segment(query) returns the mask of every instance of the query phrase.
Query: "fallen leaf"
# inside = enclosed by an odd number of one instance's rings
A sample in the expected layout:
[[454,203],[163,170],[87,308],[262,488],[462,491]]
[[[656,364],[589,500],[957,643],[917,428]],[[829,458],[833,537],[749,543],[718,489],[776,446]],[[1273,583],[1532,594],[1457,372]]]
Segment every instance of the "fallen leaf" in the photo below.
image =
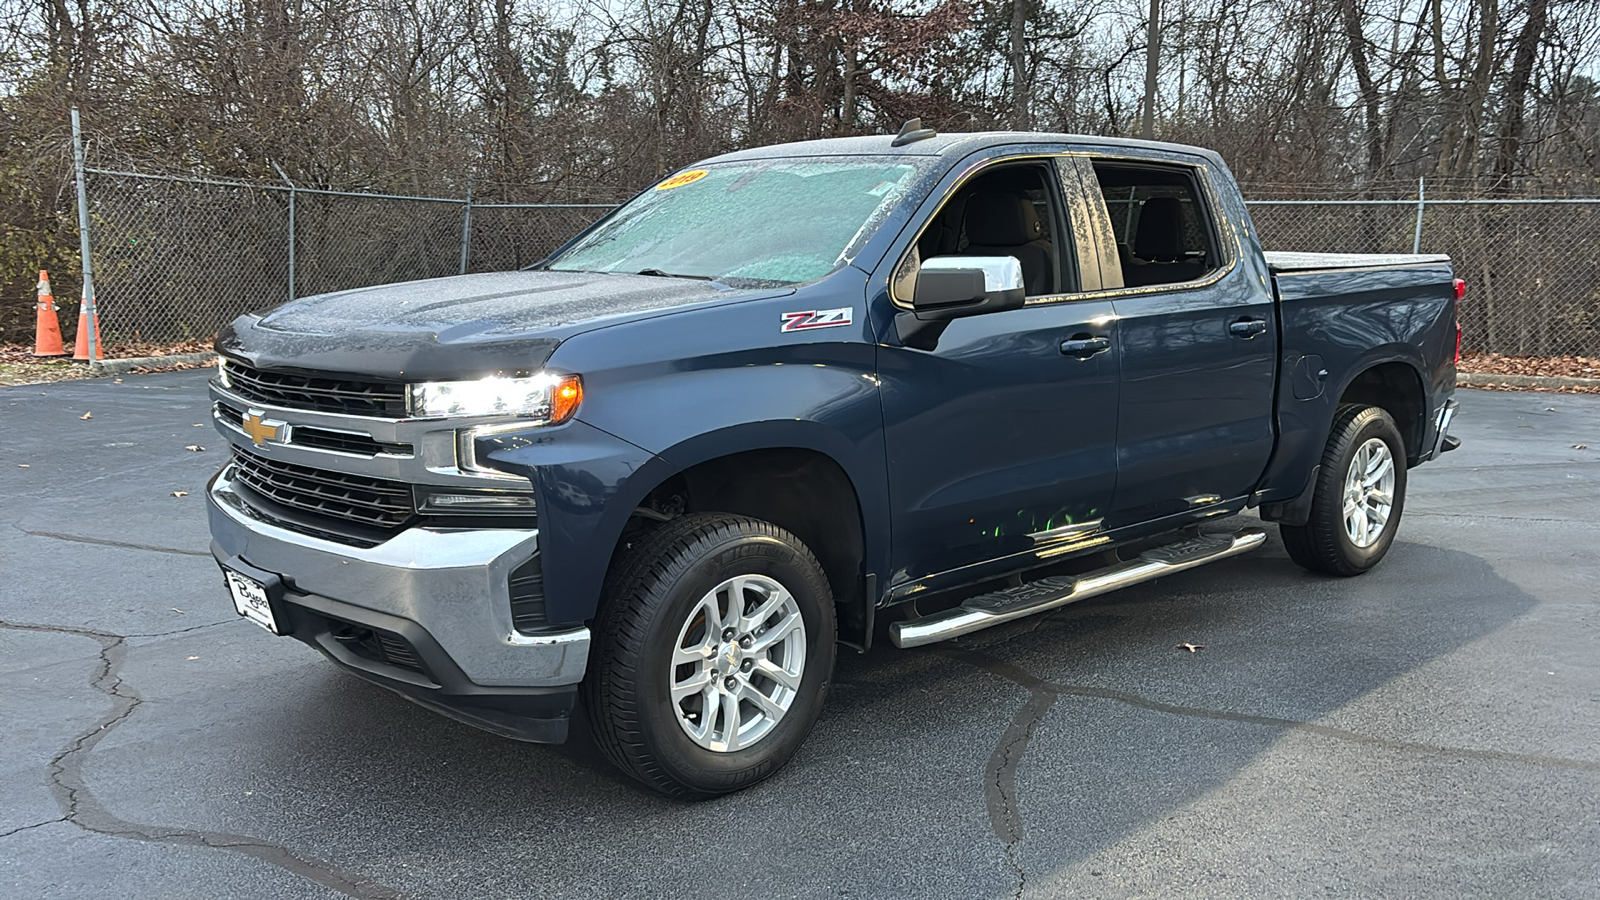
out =
[[204,423],[193,423],[191,427],[204,427]]
[[196,660],[200,657],[196,656],[188,656],[185,660],[192,661]]
[[175,608],[170,608],[173,612],[180,613],[180,614],[184,613],[184,611],[178,608],[173,607]]
[[186,450],[196,452],[200,452],[205,450],[204,446],[198,445],[187,445],[185,448]]
[[88,420],[92,418],[92,413],[86,412],[79,418],[83,420]]
[[1185,642],[1175,646],[1186,650],[1191,653],[1195,653],[1200,649],[1204,649],[1205,645],[1200,645]]
[[1547,407],[1543,409],[1545,410],[1543,411],[1557,411],[1557,407]]
[[1584,444],[1575,444],[1572,449],[1583,450],[1588,449],[1588,445]]
[[17,467],[26,468],[30,467],[30,464],[16,464],[19,466]]
[[183,497],[188,495],[188,491],[173,491],[170,496],[177,497]]

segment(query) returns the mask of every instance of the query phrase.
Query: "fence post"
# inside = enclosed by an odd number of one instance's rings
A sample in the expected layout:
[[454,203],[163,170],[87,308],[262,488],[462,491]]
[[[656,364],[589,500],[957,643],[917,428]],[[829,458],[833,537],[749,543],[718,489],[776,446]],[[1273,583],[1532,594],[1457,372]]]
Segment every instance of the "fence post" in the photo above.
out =
[[288,300],[293,301],[297,297],[296,282],[296,186],[276,162],[270,163],[287,186],[289,191],[287,260],[288,272]]
[[1423,178],[1419,177],[1416,217],[1413,246],[1413,254],[1420,254],[1420,245],[1425,204],[1425,187]]
[[468,269],[470,254],[471,221],[473,202],[473,180],[469,178],[467,184],[467,192],[464,206],[460,253],[459,274],[465,275]]
[[82,295],[80,310],[80,323],[87,323],[88,332],[86,345],[90,362],[101,358],[101,349],[94,289],[92,276],[90,218],[87,206],[85,159],[78,108],[73,106],[70,112],[72,132],[80,240]]

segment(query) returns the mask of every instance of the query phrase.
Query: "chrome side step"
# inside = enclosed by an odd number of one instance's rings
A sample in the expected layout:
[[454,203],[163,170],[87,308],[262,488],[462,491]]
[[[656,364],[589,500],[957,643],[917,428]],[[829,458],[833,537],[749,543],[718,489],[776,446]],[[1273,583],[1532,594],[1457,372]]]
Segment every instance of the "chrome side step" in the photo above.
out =
[[917,620],[893,623],[890,636],[896,647],[911,648],[954,638],[1017,619],[1253,550],[1265,543],[1266,531],[1249,527],[1235,533],[1203,535],[1147,550],[1136,559],[1078,577],[1051,577],[968,599],[958,606]]

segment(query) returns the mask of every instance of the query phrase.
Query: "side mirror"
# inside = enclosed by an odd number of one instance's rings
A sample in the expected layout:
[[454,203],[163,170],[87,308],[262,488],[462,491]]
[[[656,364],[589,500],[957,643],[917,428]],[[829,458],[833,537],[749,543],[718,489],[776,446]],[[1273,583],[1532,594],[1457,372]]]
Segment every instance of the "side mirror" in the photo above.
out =
[[915,282],[912,310],[899,312],[896,317],[897,330],[903,345],[917,349],[932,350],[949,321],[963,317],[1020,308],[1024,305],[1026,294],[1020,261],[1014,257],[980,256],[948,256],[932,258],[921,263]]

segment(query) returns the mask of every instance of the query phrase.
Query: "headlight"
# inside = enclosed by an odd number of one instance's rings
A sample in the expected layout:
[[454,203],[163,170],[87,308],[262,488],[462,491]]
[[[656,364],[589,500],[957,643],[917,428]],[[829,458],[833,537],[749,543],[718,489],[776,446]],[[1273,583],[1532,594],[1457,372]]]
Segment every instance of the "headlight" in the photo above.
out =
[[410,414],[417,417],[491,416],[515,416],[535,420],[528,424],[543,425],[564,422],[574,414],[582,400],[582,386],[579,376],[543,374],[520,378],[492,377],[469,381],[413,383],[409,388]]
[[217,360],[217,368],[219,381],[223,387],[231,389],[231,381],[227,370],[225,357],[218,355]]

